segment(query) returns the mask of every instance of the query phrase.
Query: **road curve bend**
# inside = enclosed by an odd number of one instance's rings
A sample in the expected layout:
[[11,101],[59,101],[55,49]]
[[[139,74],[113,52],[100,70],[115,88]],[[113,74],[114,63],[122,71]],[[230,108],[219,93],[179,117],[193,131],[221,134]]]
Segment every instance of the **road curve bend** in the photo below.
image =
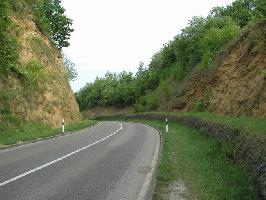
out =
[[144,124],[125,122],[102,122],[89,129],[65,136],[54,138],[7,149],[0,151],[0,199],[9,200],[97,200],[139,200],[146,199],[154,171],[158,156],[160,141],[158,132],[153,128]]

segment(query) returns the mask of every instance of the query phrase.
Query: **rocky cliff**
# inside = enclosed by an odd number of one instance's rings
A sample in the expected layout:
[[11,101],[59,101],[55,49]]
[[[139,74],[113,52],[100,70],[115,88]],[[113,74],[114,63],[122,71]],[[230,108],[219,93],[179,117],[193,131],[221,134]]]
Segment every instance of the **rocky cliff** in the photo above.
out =
[[262,117],[266,115],[266,42],[266,21],[264,20],[258,24],[247,27],[237,40],[233,41],[227,48],[220,53],[215,62],[213,67],[209,70],[201,73],[196,72],[192,75],[183,83],[183,88],[177,87],[176,93],[176,97],[178,100],[172,107],[178,110],[186,110],[200,109],[203,107],[212,112],[219,114],[232,115],[241,116],[241,115]]
[[80,119],[79,109],[68,81],[68,77],[64,68],[62,57],[59,51],[46,35],[39,31],[35,23],[34,17],[30,13],[26,15],[11,10],[10,15],[11,23],[9,32],[15,37],[18,45],[19,62],[18,71],[24,75],[24,78],[21,78],[20,73],[14,73],[1,80],[0,89],[1,98],[0,99],[0,109],[1,107],[0,120],[2,122],[11,116],[16,116],[26,121],[40,121],[46,124],[54,126],[59,126],[63,118],[68,122],[73,122]]

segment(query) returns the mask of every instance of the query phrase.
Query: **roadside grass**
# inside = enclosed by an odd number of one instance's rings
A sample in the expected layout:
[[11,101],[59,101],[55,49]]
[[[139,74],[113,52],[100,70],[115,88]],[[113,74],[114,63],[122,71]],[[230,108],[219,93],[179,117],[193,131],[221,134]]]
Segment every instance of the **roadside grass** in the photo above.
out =
[[[22,125],[15,129],[12,129],[4,131],[0,133],[0,144],[3,148],[6,144],[7,145],[15,144],[27,141],[35,140],[36,139],[49,137],[61,134],[62,133],[61,128],[53,128],[42,124],[37,122],[34,123],[27,123]],[[97,122],[96,121],[90,120],[83,120],[81,121],[76,123],[70,124],[66,124],[65,127],[65,131],[68,132],[79,130],[93,125]]]
[[247,117],[241,116],[240,117],[226,116],[219,115],[207,112],[177,112],[173,113],[155,112],[150,112],[156,114],[165,114],[181,116],[190,116],[195,117],[213,122],[215,122],[228,125],[233,128],[237,128],[246,130],[255,133],[262,133],[266,134],[266,118]]
[[247,174],[245,170],[240,166],[235,164],[227,158],[227,149],[224,145],[213,138],[208,138],[200,134],[197,130],[178,124],[170,122],[169,125],[169,133],[165,133],[165,127],[163,122],[158,121],[138,120],[133,121],[142,122],[148,124],[159,129],[162,135],[163,141],[163,148],[162,155],[158,170],[157,181],[157,185],[153,199],[156,200],[162,200],[170,192],[169,185],[174,181],[181,179],[185,182],[189,195],[189,199],[208,200],[220,200],[224,199],[229,200],[233,200],[242,199],[240,200],[250,199],[254,200],[259,199],[257,192]]

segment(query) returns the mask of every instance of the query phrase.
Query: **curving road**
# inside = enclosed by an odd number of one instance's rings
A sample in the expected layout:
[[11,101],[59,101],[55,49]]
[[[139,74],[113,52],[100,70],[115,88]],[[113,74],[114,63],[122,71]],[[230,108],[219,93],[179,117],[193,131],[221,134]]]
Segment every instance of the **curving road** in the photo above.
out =
[[138,200],[147,198],[149,186],[154,170],[158,155],[159,143],[159,137],[156,130],[146,125],[134,123],[106,122],[102,122],[91,128],[74,134],[29,144],[0,151],[0,199],[7,200],[115,200]]

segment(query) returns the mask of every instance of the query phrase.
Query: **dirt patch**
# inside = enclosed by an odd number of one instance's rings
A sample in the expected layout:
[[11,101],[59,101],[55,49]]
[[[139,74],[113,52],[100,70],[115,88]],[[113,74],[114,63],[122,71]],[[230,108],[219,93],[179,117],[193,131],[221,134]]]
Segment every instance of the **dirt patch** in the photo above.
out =
[[0,149],[6,148],[8,145],[6,145],[0,144]]
[[98,108],[93,108],[82,112],[83,117],[86,118],[92,118],[96,117],[107,116],[120,115],[133,113],[134,110],[133,107],[118,108],[114,107],[96,107]]
[[164,199],[171,200],[185,200],[189,199],[189,196],[187,188],[184,181],[180,179],[181,180],[175,181],[169,185],[169,192],[164,198]]

